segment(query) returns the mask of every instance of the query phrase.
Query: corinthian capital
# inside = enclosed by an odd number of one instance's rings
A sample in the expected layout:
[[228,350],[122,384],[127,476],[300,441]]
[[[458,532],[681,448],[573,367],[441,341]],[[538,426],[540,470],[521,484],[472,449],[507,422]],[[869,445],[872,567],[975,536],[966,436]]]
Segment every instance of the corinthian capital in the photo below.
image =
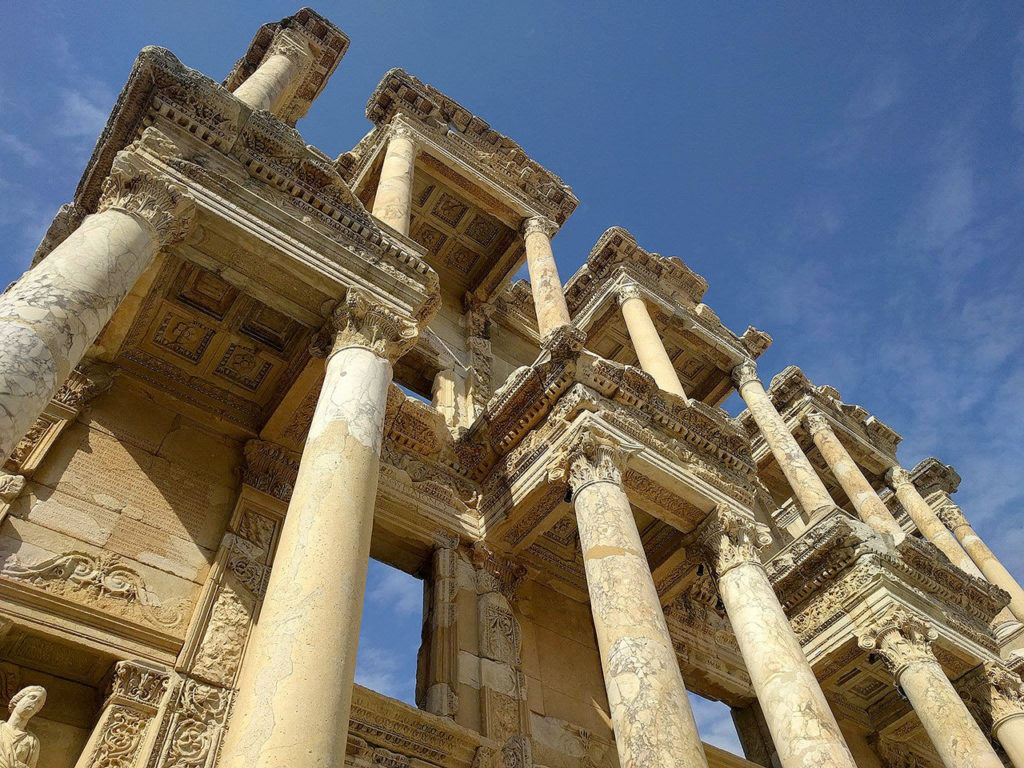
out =
[[348,347],[363,347],[393,363],[415,345],[418,332],[415,324],[394,312],[371,301],[363,292],[356,289],[349,289],[346,297],[333,312],[334,338],[332,352]]
[[536,233],[542,234],[549,238],[553,236],[557,230],[557,226],[554,222],[547,218],[542,216],[535,216],[525,220],[522,226],[523,237]]
[[826,430],[832,430],[827,419],[822,413],[811,413],[806,416],[806,423],[809,431],[813,435]]
[[118,210],[131,215],[151,228],[163,248],[186,239],[194,224],[196,211],[194,203],[183,187],[165,178],[146,171],[135,170],[124,157],[117,157],[110,174],[104,182],[98,211]]
[[738,389],[748,383],[759,381],[756,363],[752,360],[745,360],[733,368],[731,375],[733,381]]
[[984,665],[985,678],[989,688],[989,700],[991,704],[990,712],[993,726],[997,726],[1003,721],[1013,716],[1024,715],[1024,681],[1019,674],[1012,671],[1001,663],[987,660]]
[[631,299],[642,299],[643,295],[642,290],[638,284],[634,283],[628,283],[621,286],[617,289],[617,297],[620,305]]
[[313,57],[310,39],[298,29],[292,28],[283,28],[278,30],[267,50],[266,57],[274,55],[283,55],[301,65],[305,66],[312,62]]
[[938,636],[931,623],[901,607],[891,609],[865,627],[858,635],[858,641],[861,648],[876,652],[897,681],[904,670],[911,664],[924,662],[937,663],[930,646]]
[[621,473],[632,450],[624,447],[588,428],[584,428],[573,438],[565,455],[568,482],[574,496],[586,485],[596,482],[610,482],[621,486]]
[[886,472],[886,482],[894,490],[904,485],[912,483],[910,474],[906,470],[899,466],[893,466]]
[[960,527],[968,527],[969,523],[961,509],[950,501],[936,510],[936,514],[945,527],[952,531]]
[[725,504],[719,504],[714,511],[709,514],[698,530],[696,541],[697,548],[720,577],[736,566],[749,562],[760,564],[758,553],[761,549],[771,543],[772,539],[768,526],[755,520],[752,514]]

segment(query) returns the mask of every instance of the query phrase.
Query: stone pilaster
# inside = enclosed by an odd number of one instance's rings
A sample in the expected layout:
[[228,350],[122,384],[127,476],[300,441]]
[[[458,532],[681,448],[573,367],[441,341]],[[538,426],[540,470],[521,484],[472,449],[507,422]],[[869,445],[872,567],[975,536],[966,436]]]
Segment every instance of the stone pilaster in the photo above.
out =
[[946,528],[950,530],[987,580],[1008,592],[1012,598],[1008,610],[1020,621],[1024,621],[1024,590],[975,531],[960,508],[950,501],[935,512]]
[[859,467],[838,438],[824,415],[817,413],[813,413],[807,416],[807,425],[815,444],[838,482],[851,501],[859,517],[879,533],[891,535],[896,542],[901,542],[905,535],[891,513],[868,482]]
[[119,661],[114,666],[108,695],[93,732],[76,764],[76,768],[105,768],[116,765],[126,768],[134,768],[144,765],[154,737],[153,724],[168,692],[170,677],[169,671],[152,663],[139,660]]
[[260,65],[234,92],[235,96],[253,109],[264,110],[279,114],[312,65],[314,58],[309,39],[299,30],[291,28],[283,28],[278,30]]
[[82,224],[0,298],[0,455],[6,460],[97,337],[126,294],[153,259],[158,249],[181,241],[191,229],[196,208],[181,187],[153,173],[134,169],[124,152],[116,160],[104,187],[98,212],[85,218]]
[[740,394],[790,486],[797,502],[804,513],[807,523],[836,505],[827,490],[781,416],[775,408],[762,383],[758,378],[756,365],[751,359],[740,364],[733,369],[732,376]]
[[697,545],[717,575],[719,592],[733,628],[752,683],[783,768],[857,768],[822,691],[768,579],[757,552],[772,541],[767,526],[755,521],[752,515],[721,504],[703,523],[697,535]]
[[546,339],[557,329],[570,324],[570,317],[553,253],[550,240],[556,230],[556,224],[542,217],[533,217],[524,222],[523,227],[528,269],[538,323],[538,329],[542,342]]
[[907,511],[915,525],[925,538],[933,544],[956,566],[972,576],[981,577],[981,572],[922,496],[912,481],[909,472],[898,466],[894,466],[887,472],[886,481],[894,491],[900,503]]
[[411,347],[417,334],[414,324],[375,304],[352,288],[334,314],[334,345],[328,356],[323,386],[315,409],[261,611],[243,663],[233,715],[224,744],[222,765],[227,768],[281,768],[299,765],[315,768],[339,768],[343,766],[377,485],[387,392],[392,379],[392,362]]
[[1002,763],[943,670],[930,648],[937,635],[931,624],[901,607],[891,608],[864,627],[857,637],[861,647],[877,654],[893,675],[896,683],[906,695],[946,768],[1000,768]]
[[621,483],[621,470],[626,454],[621,448],[587,430],[579,434],[568,455],[568,476],[572,492],[592,609],[620,765],[631,768],[675,768],[682,766],[706,768],[707,764],[664,616],[629,503]]
[[426,674],[423,708],[435,714],[454,719],[458,706],[456,687],[458,683],[458,660],[459,654],[456,594],[459,538],[440,534],[431,562],[429,609],[424,619],[427,623]]
[[391,126],[388,142],[377,188],[374,199],[372,212],[375,217],[403,235],[409,235],[411,219],[412,191],[417,147],[414,135],[411,129],[403,123],[397,122]]
[[628,284],[619,288],[618,295],[621,310],[628,332],[642,369],[653,377],[660,388],[684,398],[686,395],[677,373],[651,317],[640,287],[635,284]]

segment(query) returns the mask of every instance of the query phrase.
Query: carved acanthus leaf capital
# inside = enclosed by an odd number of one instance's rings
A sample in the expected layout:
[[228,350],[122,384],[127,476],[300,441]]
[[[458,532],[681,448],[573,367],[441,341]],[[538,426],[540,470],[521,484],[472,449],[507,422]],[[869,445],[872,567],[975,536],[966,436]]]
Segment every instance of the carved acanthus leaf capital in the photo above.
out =
[[622,474],[629,457],[635,449],[623,446],[589,428],[584,428],[573,437],[565,454],[567,481],[575,497],[586,485],[596,482],[610,482],[622,486]]
[[643,299],[643,293],[641,287],[636,283],[627,283],[618,287],[616,293],[620,305],[631,299]]
[[895,490],[900,487],[908,484],[912,484],[910,473],[898,465],[890,468],[886,474],[886,481],[889,486]]
[[282,28],[277,31],[267,50],[265,59],[275,55],[283,55],[301,66],[307,66],[312,63],[313,55],[309,38],[296,28]]
[[124,157],[119,156],[115,161],[110,174],[104,182],[98,211],[118,210],[131,215],[143,221],[152,228],[162,247],[166,247],[184,240],[192,230],[196,219],[196,206],[183,187],[163,177],[133,168]]
[[752,514],[726,504],[720,504],[707,517],[698,530],[696,541],[697,548],[708,561],[719,577],[738,565],[749,562],[760,563],[758,552],[771,543],[772,539],[768,526],[755,520]]
[[940,508],[936,510],[936,514],[945,527],[953,531],[961,527],[969,527],[969,523],[961,509],[956,505],[950,502],[941,506]]
[[550,238],[554,235],[558,228],[556,224],[548,218],[541,216],[535,216],[527,219],[523,222],[522,229],[524,237],[537,233],[542,234],[546,237]]
[[807,415],[805,420],[808,429],[813,436],[820,432],[831,431],[831,427],[828,420],[823,414],[815,412]]
[[396,138],[400,138],[412,142],[415,147],[419,143],[416,131],[407,123],[402,120],[395,119],[390,125],[388,131],[389,140]]
[[731,375],[735,386],[739,388],[749,383],[759,381],[756,363],[752,360],[745,360],[733,368]]
[[1001,663],[990,661],[984,663],[985,679],[989,686],[989,700],[991,704],[991,717],[994,728],[1008,718],[1024,714],[1024,679]]
[[363,347],[393,363],[415,345],[418,333],[416,324],[393,311],[373,302],[361,291],[350,288],[345,298],[335,309],[332,316],[334,333],[333,352],[349,347]]
[[931,623],[904,608],[900,607],[891,609],[864,627],[858,634],[858,641],[861,648],[877,653],[897,681],[904,670],[910,665],[916,663],[938,663],[930,647],[938,635]]
[[142,710],[155,712],[159,706],[169,683],[170,675],[166,669],[142,661],[126,660],[115,664],[110,686],[110,697],[122,703],[126,703]]

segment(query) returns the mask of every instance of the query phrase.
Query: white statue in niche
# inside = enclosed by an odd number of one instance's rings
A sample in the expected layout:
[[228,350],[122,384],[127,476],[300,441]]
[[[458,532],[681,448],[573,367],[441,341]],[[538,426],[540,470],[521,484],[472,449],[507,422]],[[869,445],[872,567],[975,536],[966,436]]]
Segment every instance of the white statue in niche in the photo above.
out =
[[0,721],[0,768],[35,768],[39,754],[39,741],[37,737],[26,730],[27,723],[45,705],[46,691],[42,686],[33,685],[23,688],[10,699],[9,709],[11,713],[7,721]]

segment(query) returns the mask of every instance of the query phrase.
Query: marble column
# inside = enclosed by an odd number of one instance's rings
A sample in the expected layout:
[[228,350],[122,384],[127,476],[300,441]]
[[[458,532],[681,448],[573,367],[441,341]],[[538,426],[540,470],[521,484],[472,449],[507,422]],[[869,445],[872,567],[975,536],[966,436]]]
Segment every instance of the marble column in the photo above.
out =
[[622,314],[632,343],[642,369],[653,377],[659,388],[685,398],[686,395],[673,364],[651,317],[639,286],[635,284],[627,284],[618,289],[618,298]]
[[375,217],[403,235],[408,235],[410,229],[413,181],[417,146],[411,129],[403,123],[395,123],[391,128],[387,147],[373,204],[372,212]]
[[221,763],[224,768],[339,768],[343,766],[379,468],[387,394],[392,378],[392,363],[415,342],[415,325],[374,304],[352,289],[334,314],[334,345],[327,358],[324,382],[313,417],[258,621],[247,648]]
[[528,270],[538,323],[539,334],[542,341],[548,338],[556,329],[570,324],[570,318],[552,249],[550,239],[556,230],[555,224],[549,220],[542,217],[532,217],[524,223],[523,228]]
[[777,461],[793,492],[795,498],[809,522],[817,515],[833,508],[835,504],[817,473],[793,436],[786,423],[776,409],[757,375],[756,363],[748,360],[735,367],[732,373],[733,379],[769,449]]
[[891,608],[859,633],[858,638],[861,647],[876,653],[887,667],[911,704],[946,768],[1000,768],[1002,763],[929,647],[938,635],[930,624],[902,608]]
[[752,515],[721,504],[702,524],[697,535],[697,546],[704,554],[716,575],[719,593],[734,631],[755,692],[783,768],[857,768],[833,714],[773,589],[757,552],[772,541],[767,526],[755,521]]
[[313,62],[313,53],[306,38],[298,31],[291,29],[281,29],[276,34],[263,60],[255,71],[234,90],[233,95],[252,108],[279,113]]
[[901,542],[905,535],[896,520],[871,486],[854,460],[839,440],[825,416],[818,413],[807,415],[807,424],[813,440],[836,479],[851,501],[859,517],[877,532],[891,535],[896,542]]
[[1011,598],[1008,608],[1017,620],[1024,622],[1024,590],[974,530],[960,508],[956,504],[948,503],[937,511],[937,515],[946,528],[950,530],[987,580],[1009,593]]
[[190,230],[195,217],[195,207],[183,188],[152,172],[136,170],[123,152],[116,158],[110,175],[105,182],[97,213],[87,216],[78,228],[0,297],[0,452],[5,460],[82,358],[123,299],[154,258],[160,248],[182,241]]
[[624,768],[708,768],[664,616],[620,474],[625,455],[619,447],[588,431],[581,432],[569,453],[569,474],[592,610],[620,765]]
[[934,545],[955,565],[963,571],[975,577],[983,577],[981,572],[922,496],[912,481],[909,472],[899,466],[895,466],[887,472],[886,480],[895,493],[897,498],[923,536]]

